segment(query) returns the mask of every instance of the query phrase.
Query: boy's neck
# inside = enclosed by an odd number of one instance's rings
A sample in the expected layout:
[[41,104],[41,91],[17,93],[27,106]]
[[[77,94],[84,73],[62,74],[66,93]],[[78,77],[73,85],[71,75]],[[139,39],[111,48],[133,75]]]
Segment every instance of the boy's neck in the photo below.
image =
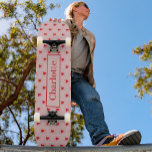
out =
[[79,29],[83,29],[83,23],[84,19],[80,17],[76,17],[76,15],[74,19],[73,19],[76,24],[77,25]]

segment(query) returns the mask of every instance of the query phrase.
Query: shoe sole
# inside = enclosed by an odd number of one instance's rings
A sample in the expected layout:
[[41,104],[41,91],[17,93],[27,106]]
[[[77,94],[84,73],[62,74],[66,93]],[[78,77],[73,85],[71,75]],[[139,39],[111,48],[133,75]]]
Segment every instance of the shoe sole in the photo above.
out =
[[136,130],[131,130],[133,131],[130,131],[126,133],[125,133],[123,137],[118,144],[119,145],[139,145],[141,140],[141,133],[140,132]]

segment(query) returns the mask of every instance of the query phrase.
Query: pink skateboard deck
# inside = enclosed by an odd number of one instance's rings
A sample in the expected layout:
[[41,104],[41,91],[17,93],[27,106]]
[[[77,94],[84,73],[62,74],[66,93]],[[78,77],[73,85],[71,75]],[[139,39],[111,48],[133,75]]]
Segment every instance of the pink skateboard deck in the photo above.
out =
[[71,107],[71,44],[70,40],[71,36],[69,28],[64,22],[59,23],[58,21],[54,21],[50,19],[50,20],[44,23],[40,28],[38,32],[38,36],[37,40],[38,42],[37,47],[36,70],[35,93],[35,105],[34,126],[34,130],[36,141],[39,146],[57,146],[62,147],[66,146],[70,136],[71,125],[70,121]]

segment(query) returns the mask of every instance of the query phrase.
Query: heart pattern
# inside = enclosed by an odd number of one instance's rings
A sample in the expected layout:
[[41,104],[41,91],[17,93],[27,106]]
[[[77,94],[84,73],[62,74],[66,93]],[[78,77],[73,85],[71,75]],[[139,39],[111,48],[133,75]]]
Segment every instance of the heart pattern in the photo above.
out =
[[[59,52],[50,52],[50,47],[46,44],[37,46],[36,66],[35,97],[35,112],[39,112],[42,117],[48,114],[48,111],[57,111],[57,115],[64,116],[65,112],[71,113],[71,90],[70,92],[71,84],[71,47],[67,47],[65,44],[59,45]],[[36,141],[39,146],[48,146],[55,147],[53,146],[65,147],[69,139],[70,135],[71,123],[65,123],[64,120],[58,120],[56,125],[50,125],[47,120],[40,120],[40,123],[34,123],[34,129]],[[69,28],[64,22],[59,23],[55,22],[51,19],[41,26],[38,32],[38,36],[42,37],[44,41],[45,40],[65,40],[66,38],[71,36]],[[50,61],[55,56],[59,68],[54,72],[53,70],[53,77],[50,76],[49,70],[51,70],[50,65]],[[48,96],[51,94],[50,90],[51,86],[55,91],[55,95],[52,97]],[[59,99],[57,101],[51,98]],[[56,79],[54,77],[57,72]],[[51,85],[55,82],[55,85]]]

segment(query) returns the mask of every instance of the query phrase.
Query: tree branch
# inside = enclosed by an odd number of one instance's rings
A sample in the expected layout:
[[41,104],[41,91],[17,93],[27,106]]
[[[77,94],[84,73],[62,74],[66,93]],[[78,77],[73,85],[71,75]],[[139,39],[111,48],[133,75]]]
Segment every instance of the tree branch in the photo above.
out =
[[[31,19],[32,24],[33,22],[34,29],[38,31],[37,27],[33,20]],[[37,19],[36,17],[36,21],[37,23]]]
[[19,135],[19,133],[11,130],[1,129],[1,131],[4,131],[14,133]]
[[13,82],[9,80],[0,78],[0,81],[6,81],[7,83],[11,83],[13,85],[17,88],[17,85]]
[[8,105],[9,110],[11,113],[14,119],[14,120],[16,123],[19,129],[20,135],[20,141],[19,145],[22,145],[22,131],[20,126],[13,112],[9,106]]
[[36,62],[36,58],[34,59],[30,62],[28,66],[23,73],[23,75],[19,82],[19,84],[18,84],[16,89],[14,93],[15,94],[13,94],[5,101],[1,103],[0,104],[0,115],[1,115],[3,110],[8,106],[12,104],[13,104],[14,100],[16,100],[24,84],[24,82],[26,78],[34,66],[35,66]]
[[22,30],[24,35],[25,35],[26,38],[30,43],[34,50],[35,49],[36,51],[36,49],[33,45],[33,44],[26,33],[23,27],[21,22],[20,21],[17,17],[15,13],[15,17],[19,24]]
[[4,95],[4,99],[5,101],[8,94],[8,83],[7,81],[7,86],[6,91]]
[[30,131],[30,125],[29,120],[30,122],[29,117],[30,117],[29,112],[29,106],[27,104],[28,110],[28,121],[27,119],[28,123],[28,129],[26,137],[23,142],[23,145],[25,145],[29,137],[31,136]]

